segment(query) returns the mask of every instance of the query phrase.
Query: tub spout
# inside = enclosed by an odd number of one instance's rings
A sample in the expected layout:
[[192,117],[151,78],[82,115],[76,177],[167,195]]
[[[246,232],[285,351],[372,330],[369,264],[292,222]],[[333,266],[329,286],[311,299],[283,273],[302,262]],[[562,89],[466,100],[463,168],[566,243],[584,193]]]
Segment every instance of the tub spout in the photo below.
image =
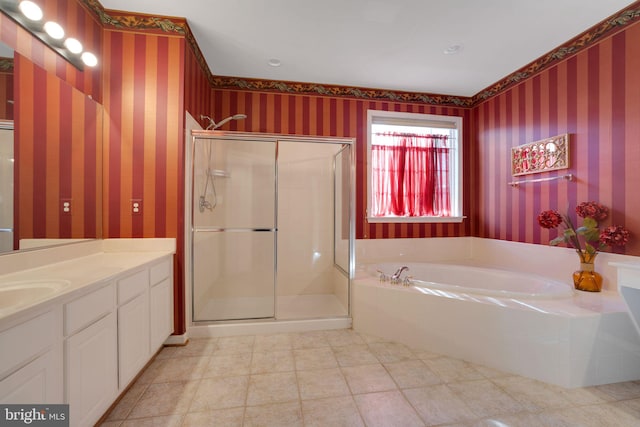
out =
[[401,282],[401,276],[404,271],[408,271],[409,269],[409,267],[405,266],[403,266],[397,270],[391,277],[391,282],[396,284]]
[[392,275],[392,278],[397,279],[399,279],[403,271],[408,271],[410,267],[404,266],[400,268]]

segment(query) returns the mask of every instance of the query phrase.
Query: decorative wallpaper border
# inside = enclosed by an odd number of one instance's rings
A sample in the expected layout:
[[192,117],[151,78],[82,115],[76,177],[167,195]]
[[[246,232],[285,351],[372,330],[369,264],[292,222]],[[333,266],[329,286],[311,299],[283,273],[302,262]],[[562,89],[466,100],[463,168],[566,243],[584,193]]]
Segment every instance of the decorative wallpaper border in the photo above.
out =
[[127,16],[116,11],[106,11],[102,5],[96,0],[80,0],[94,15],[104,27],[109,27],[139,31],[151,31],[159,33],[168,33],[186,37],[187,44],[193,51],[199,64],[206,74],[211,84],[213,76],[207,63],[185,18],[171,17],[156,17],[148,15],[127,13]]
[[221,76],[213,75],[189,27],[185,18],[169,17],[156,17],[148,15],[105,10],[98,0],[79,0],[107,27],[140,31],[150,31],[184,36],[196,56],[198,62],[207,75],[212,89],[231,89],[269,91],[310,95],[339,96],[370,100],[421,103],[432,105],[452,106],[470,108],[502,92],[528,78],[592,45],[604,37],[608,36],[640,20],[640,2],[636,2],[611,17],[589,29],[557,48],[502,79],[471,97],[464,97],[414,92],[320,84]]
[[12,73],[14,69],[14,59],[12,58],[0,58],[0,72],[7,72]]
[[164,16],[160,17],[132,12],[105,10],[101,3],[96,0],[80,0],[98,19],[104,27],[108,27],[138,31],[149,31],[186,36],[187,32],[187,24],[185,18]]
[[325,85],[314,83],[291,82],[222,76],[214,76],[210,80],[213,89],[233,89],[281,92],[291,94],[322,95],[336,97],[350,97],[368,100],[377,100],[397,102],[404,102],[423,103],[431,105],[442,105],[462,107],[466,108],[471,106],[472,98],[413,92],[406,92],[389,90],[332,85]]
[[472,104],[475,105],[502,92],[521,81],[526,79],[581,51],[594,44],[606,36],[609,36],[625,27],[638,21],[640,17],[640,8],[637,1],[627,8],[589,29],[552,51],[525,66],[489,87],[474,95]]

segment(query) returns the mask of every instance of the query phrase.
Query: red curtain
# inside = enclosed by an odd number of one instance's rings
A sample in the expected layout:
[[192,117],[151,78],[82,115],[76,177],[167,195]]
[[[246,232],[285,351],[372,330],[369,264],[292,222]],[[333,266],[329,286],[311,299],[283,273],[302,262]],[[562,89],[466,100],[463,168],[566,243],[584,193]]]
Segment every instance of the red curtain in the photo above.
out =
[[450,216],[449,155],[448,137],[444,135],[420,135],[396,133],[374,133],[372,144],[372,216]]

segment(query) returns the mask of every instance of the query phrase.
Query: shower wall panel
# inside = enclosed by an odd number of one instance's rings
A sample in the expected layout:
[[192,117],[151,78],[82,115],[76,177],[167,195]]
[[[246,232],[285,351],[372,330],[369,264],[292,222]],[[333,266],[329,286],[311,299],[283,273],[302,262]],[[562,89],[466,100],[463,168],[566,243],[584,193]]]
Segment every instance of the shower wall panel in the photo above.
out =
[[333,156],[342,146],[338,144],[305,143],[288,141],[280,142],[278,161],[278,238],[277,295],[286,295],[333,294],[334,265],[333,241],[334,225],[334,181]]
[[194,281],[198,284],[194,288],[193,310],[194,320],[199,321],[274,317],[274,293],[273,289],[274,263],[274,233],[226,232],[201,232],[194,235]]
[[233,140],[232,142],[212,139],[208,140],[202,139],[196,144],[194,158],[194,223],[196,227],[209,226],[221,228],[273,228],[275,219],[274,179],[275,143]]

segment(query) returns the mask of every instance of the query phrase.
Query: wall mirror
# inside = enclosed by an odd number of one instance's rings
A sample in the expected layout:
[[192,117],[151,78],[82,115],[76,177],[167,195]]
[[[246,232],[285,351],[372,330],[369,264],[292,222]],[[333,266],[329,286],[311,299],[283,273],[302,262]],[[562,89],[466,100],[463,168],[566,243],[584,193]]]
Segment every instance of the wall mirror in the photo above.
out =
[[13,108],[14,104],[13,95],[13,49],[0,41],[0,254],[13,250],[13,230],[14,224],[13,220],[14,174],[14,133]]
[[[102,192],[102,142],[103,110],[101,105],[85,94],[34,63],[29,56],[16,53],[9,47],[15,40],[5,40],[6,34],[4,27],[0,35],[0,57],[13,57],[15,66],[12,87],[3,90],[0,74],[0,116],[5,105],[9,105],[13,119],[0,118],[0,255],[21,249],[64,244],[77,240],[101,238]],[[12,94],[14,100],[8,100],[3,92]],[[3,23],[10,19],[2,13]],[[18,37],[29,36],[22,32]],[[9,137],[12,142],[2,142]]]

